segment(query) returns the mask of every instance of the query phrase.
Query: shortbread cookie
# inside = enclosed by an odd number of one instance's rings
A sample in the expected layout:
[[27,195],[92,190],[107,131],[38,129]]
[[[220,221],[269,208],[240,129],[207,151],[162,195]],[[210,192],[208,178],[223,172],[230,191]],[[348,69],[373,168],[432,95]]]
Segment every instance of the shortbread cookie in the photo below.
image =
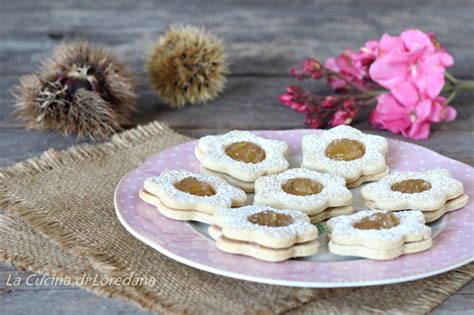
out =
[[[426,223],[430,223],[435,221],[442,217],[446,213],[460,209],[464,207],[469,201],[469,197],[465,193],[460,196],[446,201],[445,205],[439,209],[431,211],[422,211],[425,218]],[[367,206],[372,209],[377,209],[375,203],[367,200],[366,203]],[[310,222],[314,223],[313,221]]]
[[255,182],[247,182],[239,180],[227,174],[222,173],[210,170],[201,165],[200,167],[200,171],[202,174],[219,177],[223,179],[231,185],[241,189],[244,191],[248,193],[252,193],[254,192]]
[[218,209],[214,215],[214,224],[209,229],[210,235],[216,239],[216,245],[220,250],[236,254],[241,254],[268,261],[280,261],[296,257],[308,256],[317,253],[319,246],[317,239],[318,235],[317,228],[310,223],[308,216],[299,211],[275,209],[270,207],[254,206],[248,206],[237,209]]
[[288,146],[285,142],[263,138],[246,131],[232,131],[223,135],[213,136],[207,136],[200,139],[194,153],[204,168],[220,173],[227,174],[236,179],[245,182],[253,182],[259,177],[265,175],[278,173],[287,169],[290,166],[286,158]]
[[463,184],[459,181],[451,177],[449,171],[445,169],[435,169],[421,172],[417,171],[409,171],[395,172],[385,177],[381,180],[375,183],[368,184],[361,189],[361,195],[366,201],[367,207],[389,211],[394,211],[410,209],[423,211],[427,222],[431,222],[441,217],[444,213],[462,208],[468,203],[469,199],[464,192]]
[[388,166],[385,170],[379,173],[371,175],[363,175],[361,176],[357,179],[353,181],[349,182],[345,185],[349,188],[354,188],[359,186],[363,183],[368,182],[377,181],[389,174],[389,169]]
[[331,129],[320,134],[304,135],[302,142],[303,158],[302,167],[324,172],[335,175],[339,175],[345,178],[350,187],[354,187],[366,181],[377,180],[384,176],[388,171],[388,167],[385,161],[385,155],[388,149],[388,143],[384,137],[365,134],[356,129],[349,126],[343,125]]
[[327,220],[331,218],[343,215],[349,215],[353,213],[354,213],[355,208],[351,205],[347,206],[345,206],[330,208],[328,208],[322,212],[317,214],[311,215],[309,215],[310,221],[312,224],[316,224]]
[[219,226],[215,225],[210,225],[208,228],[208,232],[212,239],[217,240],[222,234],[222,230]]
[[158,176],[147,178],[144,183],[144,190],[159,197],[164,204],[175,209],[195,210],[212,214],[216,209],[224,207],[233,207],[242,206],[245,202],[247,197],[245,193],[241,190],[228,184],[227,182],[220,178],[215,176],[208,176],[183,170],[165,170]]
[[213,224],[213,215],[211,214],[199,211],[175,209],[168,207],[162,203],[160,199],[156,196],[147,192],[144,190],[139,190],[139,197],[144,201],[150,204],[155,206],[162,215],[171,219],[182,221],[195,221],[204,223],[209,224]]
[[300,243],[288,248],[281,248],[277,249],[265,247],[254,243],[238,241],[224,237],[220,237],[216,242],[218,248],[223,251],[234,254],[246,255],[257,259],[272,262],[278,262],[290,259],[290,258],[305,257],[313,255],[317,253],[319,248],[319,244],[317,240],[310,241],[305,243]]
[[286,260],[290,258],[305,257],[313,255],[317,253],[319,248],[319,244],[317,240],[302,243],[298,243],[291,247],[276,249],[258,245],[257,243],[238,241],[227,238],[222,235],[222,229],[214,224],[209,227],[209,234],[213,239],[218,240],[219,238],[219,246],[224,249],[221,250],[234,254],[238,254],[250,256],[262,260],[276,262]]
[[369,248],[365,246],[359,245],[343,245],[332,242],[329,243],[329,250],[334,254],[344,256],[349,256],[362,257],[377,260],[387,260],[394,259],[400,256],[409,254],[416,253],[427,250],[432,247],[432,238],[422,241],[410,243],[406,243],[402,246],[395,249],[386,251],[382,251],[375,249]]
[[145,201],[157,206],[158,211],[168,217],[179,220],[194,220],[206,223],[211,223],[209,216],[212,216],[215,210],[223,207],[228,208],[241,206],[245,204],[247,196],[244,191],[230,185],[219,177],[197,174],[184,170],[165,170],[158,176],[147,178],[144,183],[144,189],[140,193],[140,197]]
[[389,212],[373,210],[364,210],[348,216],[341,216],[330,219],[327,223],[328,231],[330,240],[329,245],[329,251],[334,254],[346,256],[356,256],[379,260],[393,259],[402,255],[419,252],[429,249],[432,245],[431,232],[431,228],[425,225],[425,220],[421,211],[411,211]]
[[254,204],[265,206],[269,206],[281,209],[291,209],[301,211],[311,216],[322,212],[329,208],[347,206],[351,204],[352,200],[352,195],[345,185],[345,179],[339,176],[323,173],[301,168],[296,168],[274,175],[260,177],[255,183],[255,191]]

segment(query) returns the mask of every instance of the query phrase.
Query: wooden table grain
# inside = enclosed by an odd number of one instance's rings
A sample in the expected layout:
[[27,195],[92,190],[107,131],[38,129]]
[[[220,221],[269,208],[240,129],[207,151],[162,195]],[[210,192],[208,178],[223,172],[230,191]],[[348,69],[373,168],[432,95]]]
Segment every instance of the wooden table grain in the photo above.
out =
[[[13,100],[10,90],[20,75],[30,73],[58,42],[64,39],[79,38],[103,45],[126,61],[137,74],[140,111],[133,116],[134,126],[159,119],[181,133],[192,136],[223,132],[234,128],[255,129],[287,129],[304,128],[302,116],[279,104],[278,96],[287,85],[295,82],[287,75],[289,67],[302,58],[316,56],[322,59],[336,54],[347,47],[357,49],[368,39],[379,38],[385,31],[395,34],[409,27],[435,32],[454,56],[455,64],[450,71],[461,78],[474,78],[474,30],[472,20],[474,9],[474,1],[441,1],[437,0],[407,1],[263,1],[159,1],[109,0],[85,1],[16,0],[0,2],[0,167],[6,167],[14,163],[39,154],[49,148],[63,149],[80,142],[73,138],[67,138],[52,132],[27,131],[12,115]],[[191,24],[204,26],[224,39],[231,63],[232,74],[228,79],[227,87],[222,97],[207,105],[174,110],[167,109],[149,88],[143,62],[154,41],[173,23]],[[7,286],[8,278],[19,277],[25,279],[31,274],[0,263],[0,314],[147,314],[130,303],[96,296],[79,289],[67,286]],[[460,96],[454,104],[458,110],[458,118],[455,122],[434,127],[431,139],[416,143],[474,166],[474,105],[472,92]],[[434,310],[434,314],[455,313],[474,313],[474,284],[470,283]],[[371,133],[402,139],[389,133],[372,129],[365,115],[355,122],[356,127]],[[308,87],[317,92],[328,92],[324,85],[311,83]]]

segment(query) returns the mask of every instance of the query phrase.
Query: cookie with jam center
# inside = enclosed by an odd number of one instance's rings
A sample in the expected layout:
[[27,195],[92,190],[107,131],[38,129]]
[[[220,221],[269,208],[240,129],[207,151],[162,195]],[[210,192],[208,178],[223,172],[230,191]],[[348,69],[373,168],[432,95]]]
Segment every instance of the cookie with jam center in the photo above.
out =
[[298,210],[308,214],[312,223],[316,223],[329,218],[335,215],[349,214],[353,213],[352,200],[352,194],[346,186],[345,179],[340,176],[317,172],[312,170],[301,168],[297,168],[287,170],[279,174],[260,177],[255,183],[255,189],[254,204],[258,205],[269,206],[281,209],[289,209]]
[[217,248],[228,253],[244,255],[267,261],[277,262],[296,257],[304,257],[316,254],[319,248],[317,228],[311,224],[307,215],[299,211],[272,208],[267,206],[257,206],[253,205],[235,209],[220,209],[215,212],[214,225],[209,226],[209,233],[216,241]]
[[375,183],[370,183],[361,188],[361,194],[369,208],[390,211],[397,211],[410,209],[422,211],[427,222],[431,222],[436,220],[448,212],[460,209],[468,203],[469,197],[465,194],[462,182],[452,178],[450,172],[445,169],[435,169],[424,171],[402,171],[394,172]]
[[356,187],[365,182],[378,180],[389,173],[389,169],[385,160],[385,155],[388,150],[388,141],[383,137],[366,134],[350,126],[343,125],[335,127],[320,134],[312,134],[304,136],[302,142],[303,158],[302,167],[318,171],[341,176],[346,180],[346,185],[351,188]]
[[199,140],[195,150],[195,156],[201,162],[201,173],[221,177],[231,184],[248,192],[253,192],[255,180],[259,177],[265,175],[275,174],[288,169],[289,164],[286,158],[288,150],[288,146],[285,142],[276,140],[263,138],[247,131],[239,131],[235,130],[222,135],[212,136],[205,136]]
[[425,220],[421,211],[407,211],[395,212],[371,210],[364,210],[348,216],[341,216],[330,219],[327,223],[329,239],[330,239],[328,246],[331,253],[344,256],[355,256],[379,260],[387,260],[396,258],[403,255],[420,252],[429,249],[432,245],[431,228],[425,225]]
[[145,179],[144,186],[139,195],[141,199],[157,207],[157,210],[163,215],[176,220],[192,220],[210,224],[213,223],[213,214],[218,208],[236,207],[244,205],[247,198],[245,192],[229,184],[219,177],[202,175],[183,170],[165,170],[160,175]]

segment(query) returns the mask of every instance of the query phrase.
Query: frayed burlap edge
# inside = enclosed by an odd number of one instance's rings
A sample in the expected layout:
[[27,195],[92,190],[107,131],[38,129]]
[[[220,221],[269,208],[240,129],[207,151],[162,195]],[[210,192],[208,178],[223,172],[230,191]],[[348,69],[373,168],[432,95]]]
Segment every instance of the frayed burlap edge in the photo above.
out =
[[[98,144],[82,144],[63,151],[59,151],[52,149],[43,152],[41,156],[29,159],[6,168],[0,171],[0,178],[9,178],[17,175],[21,173],[25,173],[31,175],[49,171],[56,167],[66,166],[69,163],[77,161],[97,158],[106,154],[112,153],[121,148],[129,147],[138,144],[155,136],[168,134],[172,134],[181,137],[183,142],[189,139],[191,139],[178,134],[173,131],[167,126],[158,122],[154,122],[144,126],[139,126],[133,129],[114,135],[109,142]],[[2,194],[5,193],[5,189],[3,189]]]
[[[99,271],[94,269],[87,260],[76,256],[61,249],[48,238],[34,231],[24,222],[20,219],[10,217],[0,213],[0,261],[14,266],[21,270],[34,272],[34,273],[52,277],[64,281],[69,278],[73,284],[85,276],[92,278],[96,276],[101,278],[105,275]],[[123,286],[114,286],[112,283],[105,286],[92,285],[92,281],[80,286],[81,288],[96,295],[113,298],[117,298],[132,302],[138,306],[146,305],[146,301],[141,301],[142,297],[135,291]],[[31,254],[31,249],[39,249],[45,252],[43,257],[57,256],[61,260],[62,264],[56,264],[48,260],[40,258]],[[23,248],[19,251],[13,250],[15,243],[21,243]]]
[[[54,149],[50,149],[44,152],[38,157],[25,160],[5,169],[0,172],[0,180],[14,177],[21,174],[34,175],[48,172],[59,167],[66,167],[72,163],[91,159],[95,159],[108,154],[112,154],[122,148],[133,147],[153,137],[171,135],[177,138],[176,144],[190,140],[190,138],[177,134],[167,126],[158,122],[154,122],[115,135],[107,142],[100,144],[87,144],[79,145],[63,151],[58,151]],[[97,250],[93,250],[87,240],[79,239],[70,231],[64,228],[60,222],[51,222],[45,216],[38,212],[38,208],[19,198],[9,191],[5,185],[0,186],[0,209],[9,209],[9,214],[13,217],[22,219],[43,235],[59,245],[59,247],[68,249],[74,246],[74,254],[87,258],[93,268],[100,271],[110,277],[120,276],[122,271],[130,271],[127,265],[119,258],[111,256]],[[159,301],[147,298],[150,293],[146,286],[139,285],[132,288],[137,292],[132,299],[128,292],[123,296],[121,288],[111,287],[101,289],[86,287],[88,291],[105,296],[115,296],[134,301],[143,308],[153,311],[165,311],[175,313],[185,313],[187,309],[183,309],[176,305],[170,305],[165,301]],[[29,264],[29,257],[10,256],[4,253],[3,260],[23,269],[33,270],[37,269],[42,273],[61,276],[56,270],[47,272],[45,268],[40,268],[40,263]]]
[[[47,210],[41,206],[30,204],[27,200],[23,200],[7,189],[0,190],[0,207],[7,209],[9,213],[25,221],[43,234],[51,238],[62,248],[70,250],[79,256],[87,258],[93,267],[105,273],[110,277],[119,277],[125,272],[129,273],[136,271],[130,269],[121,257],[109,255],[98,249],[100,246],[79,237],[74,233],[66,229],[60,222],[54,221],[47,217]],[[173,145],[188,141],[189,138],[176,134],[168,128],[158,123],[152,124],[114,136],[111,142],[95,146],[87,145],[78,146],[62,152],[58,152],[54,150],[48,150],[39,159],[31,159],[13,166],[0,173],[0,178],[8,179],[22,175],[32,176],[45,173],[61,167],[73,167],[76,162],[92,160],[108,154],[112,154],[121,148],[129,149],[146,141],[153,137],[163,137],[174,138]],[[155,292],[144,285],[134,286],[142,299],[137,301],[141,306],[152,311],[172,313],[186,313],[191,310],[178,304],[171,304],[166,300],[155,295],[151,298]],[[273,306],[282,311],[293,308],[318,296],[317,291],[305,290],[298,290],[299,294],[288,294],[284,300],[274,301]],[[257,307],[256,312],[271,312],[266,306]],[[110,291],[118,295],[114,287]]]
[[[347,297],[352,300],[348,303],[340,300],[330,298],[324,302],[324,313],[335,314],[358,314],[362,313],[379,314],[401,314],[405,313],[416,314],[427,314],[454,293],[470,282],[474,277],[474,262],[470,264],[446,273],[433,277],[402,284],[388,285],[373,287],[366,287],[358,288],[358,294],[354,297]],[[400,306],[394,308],[387,303],[387,307],[383,309],[372,307],[363,296],[373,296],[375,289],[381,296],[385,296],[398,301]],[[321,309],[320,301],[314,300],[294,310],[289,311],[288,314],[314,314],[316,310]],[[410,286],[404,293],[408,294],[415,295],[408,299],[407,296],[391,296],[388,291],[394,286],[400,285]],[[424,288],[415,292],[407,292],[416,287]],[[350,307],[357,304],[360,309],[354,309]],[[429,287],[425,284],[429,282]],[[345,305],[340,305],[342,301]]]
[[[40,158],[32,159],[17,164],[0,172],[0,179],[7,179],[22,174],[33,175],[50,171],[57,167],[63,167],[78,161],[97,158],[107,154],[112,154],[121,148],[131,147],[154,136],[167,134],[179,137],[175,144],[188,140],[189,138],[178,135],[167,127],[159,123],[152,124],[122,133],[113,137],[110,142],[98,145],[81,145],[62,152],[51,150],[46,151]],[[110,256],[98,251],[91,250],[91,246],[85,240],[79,239],[65,228],[58,222],[52,222],[36,212],[34,207],[27,202],[18,198],[1,185],[0,191],[0,207],[7,208],[46,235],[57,241],[61,248],[69,248],[75,245],[75,254],[86,257],[95,268],[111,275],[119,275],[121,271],[129,269],[119,258]],[[427,294],[420,295],[420,302],[429,300],[428,304],[413,305],[415,311],[428,311],[439,304],[447,297],[472,279],[473,275],[473,265],[448,273],[453,274],[460,271],[456,279],[440,289],[432,287],[432,292],[438,296],[442,293],[442,297],[429,301],[432,297]],[[146,288],[138,288],[140,298],[121,295],[120,290],[99,290],[93,287],[92,292],[102,295],[120,297],[135,301],[143,307],[154,311],[181,312],[190,311],[175,305],[170,305],[163,301],[147,299],[147,295],[152,292],[147,292]],[[315,301],[312,294],[303,294],[299,300],[299,306],[293,308],[289,302],[287,312],[302,312],[306,310],[310,312]],[[40,265],[29,262],[28,258],[8,257],[4,258],[23,268],[30,266],[43,272],[48,273],[46,269],[41,269]],[[337,306],[336,300],[334,312],[342,311]],[[370,288],[362,288],[361,290],[370,290]],[[331,309],[330,304],[325,311]],[[316,293],[314,297],[319,297]],[[83,246],[84,250],[79,249]]]

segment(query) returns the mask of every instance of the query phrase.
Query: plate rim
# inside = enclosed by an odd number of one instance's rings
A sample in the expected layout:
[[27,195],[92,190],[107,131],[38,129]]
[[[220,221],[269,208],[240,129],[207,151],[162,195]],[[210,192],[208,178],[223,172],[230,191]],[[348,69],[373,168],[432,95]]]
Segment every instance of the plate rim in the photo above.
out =
[[[372,286],[401,283],[411,281],[422,279],[444,273],[462,266],[474,261],[474,255],[461,260],[444,267],[435,269],[430,271],[407,276],[369,280],[337,281],[302,281],[279,279],[275,279],[244,274],[225,270],[192,260],[174,253],[161,246],[132,227],[122,215],[117,201],[118,199],[119,189],[123,184],[126,178],[139,169],[150,160],[162,154],[179,146],[186,145],[197,140],[192,138],[192,140],[175,145],[149,157],[139,166],[130,171],[121,178],[116,187],[114,194],[114,208],[119,221],[124,228],[137,239],[164,255],[178,262],[194,268],[215,274],[236,279],[266,284],[306,288],[332,288],[353,287]],[[412,146],[421,147],[443,157],[472,168],[470,165],[464,163],[442,155],[437,152],[425,147],[396,139],[389,140],[399,142]],[[290,130],[256,130],[250,132],[273,132],[277,133],[286,132],[296,132],[306,129],[294,129]],[[181,223],[188,224],[186,221]],[[317,132],[320,130],[313,130]]]

